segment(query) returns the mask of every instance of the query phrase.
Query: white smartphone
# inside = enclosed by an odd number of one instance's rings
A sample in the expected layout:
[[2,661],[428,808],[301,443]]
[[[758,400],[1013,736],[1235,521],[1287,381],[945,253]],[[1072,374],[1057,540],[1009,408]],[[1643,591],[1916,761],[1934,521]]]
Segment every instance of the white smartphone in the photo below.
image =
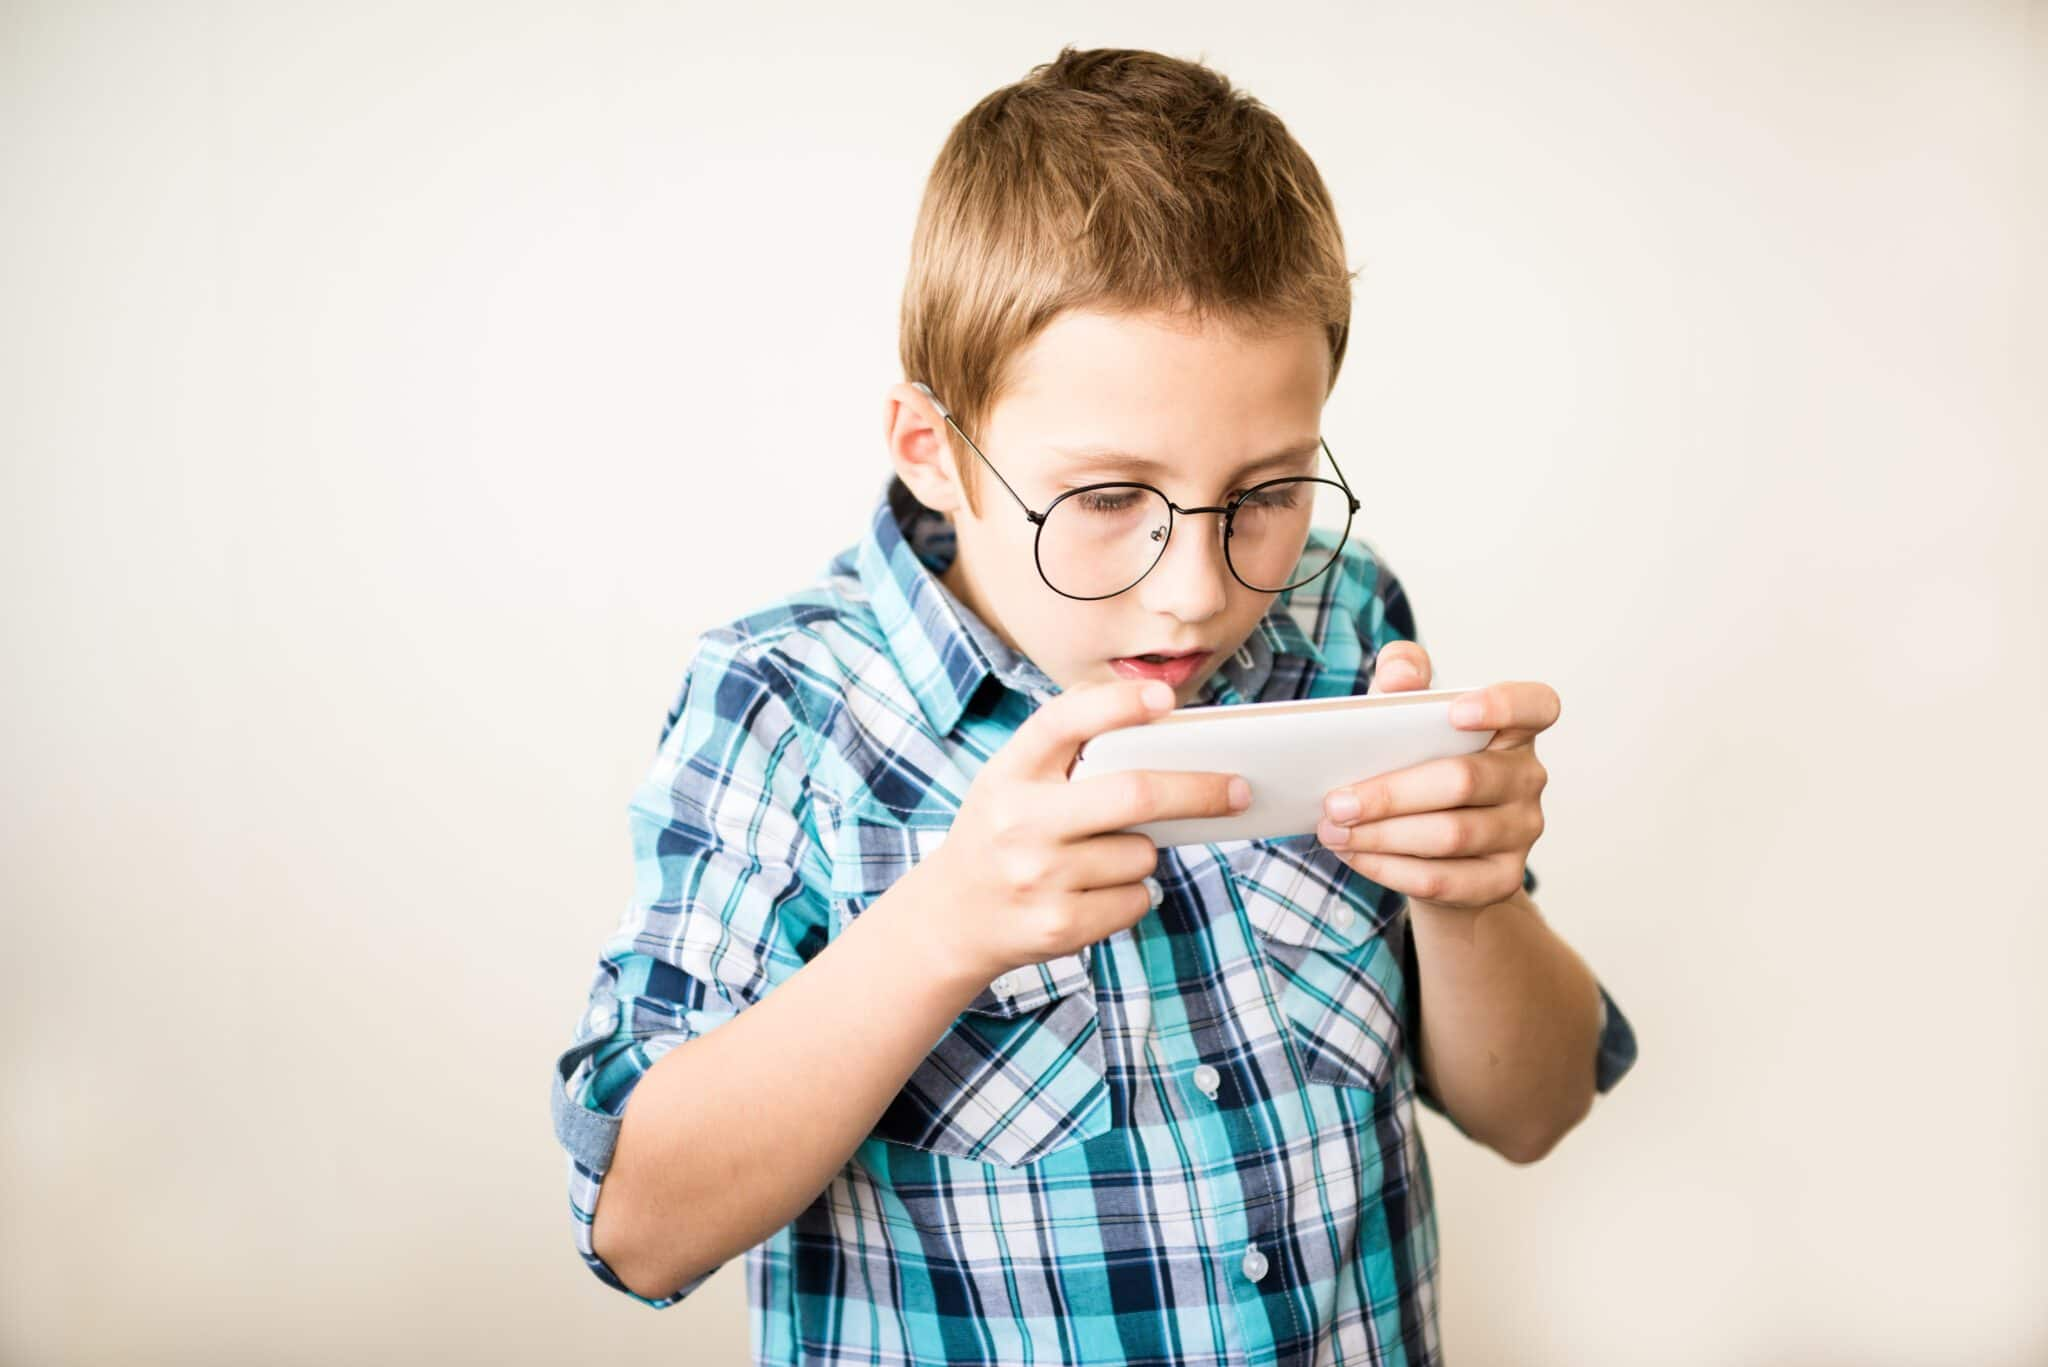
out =
[[1458,729],[1448,719],[1451,703],[1474,689],[1438,689],[1399,693],[1199,707],[1172,711],[1148,723],[1106,731],[1085,742],[1069,775],[1072,780],[1131,769],[1217,771],[1244,775],[1252,790],[1252,802],[1244,812],[1217,818],[1191,818],[1142,823],[1131,828],[1164,846],[1291,836],[1314,832],[1321,818],[1324,797],[1330,790],[1437,758],[1480,751],[1492,740],[1495,731]]

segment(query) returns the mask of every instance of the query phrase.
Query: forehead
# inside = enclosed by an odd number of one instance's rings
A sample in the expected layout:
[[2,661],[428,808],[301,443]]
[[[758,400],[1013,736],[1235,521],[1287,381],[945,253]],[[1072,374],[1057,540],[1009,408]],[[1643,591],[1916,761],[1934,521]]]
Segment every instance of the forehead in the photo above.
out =
[[1138,453],[1209,450],[1242,455],[1255,446],[1261,453],[1316,434],[1327,390],[1330,363],[1327,333],[1312,322],[1254,330],[1219,318],[1200,320],[1163,312],[1077,309],[1058,316],[1012,359],[988,422],[1015,442],[1040,447],[1121,449]]
[[1102,309],[1070,309],[1047,325],[1013,359],[991,418],[1007,408],[1018,418],[1041,422],[1056,411],[1084,422],[1139,422],[1188,426],[1306,424],[1314,431],[1329,389],[1329,338],[1318,325],[1300,324],[1255,330],[1217,318],[1201,320],[1160,312],[1106,312]]

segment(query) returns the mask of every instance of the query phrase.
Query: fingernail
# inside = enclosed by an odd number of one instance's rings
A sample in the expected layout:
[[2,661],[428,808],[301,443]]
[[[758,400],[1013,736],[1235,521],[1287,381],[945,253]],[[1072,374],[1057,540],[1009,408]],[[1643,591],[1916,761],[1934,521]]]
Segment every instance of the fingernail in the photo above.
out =
[[1327,815],[1335,822],[1349,822],[1355,820],[1360,812],[1360,805],[1356,796],[1348,791],[1340,791],[1332,794],[1327,798],[1325,806]]
[[1142,699],[1148,707],[1154,710],[1168,710],[1174,705],[1174,692],[1169,684],[1155,680],[1146,684],[1142,691]]
[[1250,805],[1251,794],[1248,782],[1241,776],[1233,776],[1228,783],[1228,799],[1231,810],[1239,812]]
[[1455,702],[1450,710],[1450,718],[1454,724],[1469,724],[1479,721],[1483,715],[1483,704],[1474,698]]
[[1349,828],[1332,824],[1326,821],[1318,825],[1317,836],[1320,841],[1331,848],[1343,848],[1348,842]]

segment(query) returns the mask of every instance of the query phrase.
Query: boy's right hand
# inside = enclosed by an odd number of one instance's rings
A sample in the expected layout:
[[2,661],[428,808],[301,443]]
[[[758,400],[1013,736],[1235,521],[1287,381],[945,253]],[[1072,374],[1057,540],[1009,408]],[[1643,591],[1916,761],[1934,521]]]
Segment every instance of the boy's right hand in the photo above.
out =
[[987,982],[1009,969],[1066,955],[1135,924],[1155,904],[1158,849],[1151,837],[1123,828],[1153,820],[1227,815],[1249,806],[1249,787],[1239,775],[1190,771],[1125,771],[1070,781],[1067,777],[1084,742],[1107,730],[1149,722],[1174,707],[1173,691],[1159,681],[1118,681],[1061,693],[1044,703],[985,764],[972,783],[945,841],[912,872],[925,892],[935,949],[970,981]]

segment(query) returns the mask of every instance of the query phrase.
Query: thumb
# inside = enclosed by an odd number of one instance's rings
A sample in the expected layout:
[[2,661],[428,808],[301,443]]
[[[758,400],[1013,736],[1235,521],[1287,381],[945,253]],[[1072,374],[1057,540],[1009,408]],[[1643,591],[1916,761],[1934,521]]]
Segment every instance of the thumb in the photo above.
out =
[[1424,689],[1428,687],[1433,671],[1427,651],[1415,641],[1395,641],[1381,648],[1375,660],[1369,695]]
[[1171,687],[1157,681],[1119,680],[1063,692],[1044,703],[1020,725],[995,756],[1015,773],[1043,778],[1065,777],[1072,768],[1079,750],[1087,741],[1103,731],[1147,723],[1174,708],[1175,700]]

